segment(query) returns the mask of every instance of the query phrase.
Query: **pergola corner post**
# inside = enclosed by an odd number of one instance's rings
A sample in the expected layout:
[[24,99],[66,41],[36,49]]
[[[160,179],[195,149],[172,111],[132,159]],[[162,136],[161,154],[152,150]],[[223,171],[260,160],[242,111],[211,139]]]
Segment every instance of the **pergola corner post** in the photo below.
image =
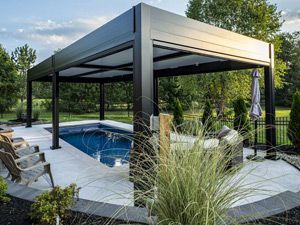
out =
[[[153,113],[154,108],[153,99],[153,42],[150,36],[150,8],[142,4],[140,4],[135,7],[135,36],[133,50],[133,98],[133,113],[134,117],[133,121],[134,139],[134,144],[132,152],[131,150],[130,169],[130,173],[133,177],[134,187],[135,190],[149,190],[152,184],[148,184],[144,173],[145,171],[149,172],[152,168],[147,157],[153,156],[154,152],[149,142],[149,138],[151,137],[150,124],[150,117]],[[135,196],[135,205],[144,204],[143,202],[136,202],[138,196]],[[138,179],[134,178],[138,175]]]
[[275,107],[275,96],[274,75],[274,47],[271,43],[270,46],[270,66],[268,66],[264,67],[264,71],[265,91],[265,100],[266,122],[265,126],[266,132],[266,141],[267,153],[266,158],[269,159],[277,159],[275,146],[276,148],[276,140]]
[[105,92],[104,88],[105,86],[103,82],[101,82],[100,85],[100,102],[99,117],[100,120],[104,120],[105,118]]
[[159,99],[158,94],[159,80],[157,79],[160,79],[156,76],[154,76],[153,87],[153,101],[154,107],[153,105],[154,109],[154,116],[158,116],[159,114]]
[[59,72],[54,72],[52,78],[52,144],[51,149],[53,150],[58,149],[60,148],[59,143]]
[[28,80],[27,81],[27,105],[26,122],[26,128],[28,128],[32,127],[32,81]]

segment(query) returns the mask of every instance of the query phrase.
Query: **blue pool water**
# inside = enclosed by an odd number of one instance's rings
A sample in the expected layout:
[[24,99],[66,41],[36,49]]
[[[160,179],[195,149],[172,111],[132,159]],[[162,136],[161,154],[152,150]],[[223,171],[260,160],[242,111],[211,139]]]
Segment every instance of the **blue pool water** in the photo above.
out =
[[60,128],[60,138],[69,143],[78,149],[110,167],[119,166],[128,163],[129,159],[129,155],[131,144],[131,133],[106,126],[98,124],[89,124],[91,125],[86,125],[63,127]]

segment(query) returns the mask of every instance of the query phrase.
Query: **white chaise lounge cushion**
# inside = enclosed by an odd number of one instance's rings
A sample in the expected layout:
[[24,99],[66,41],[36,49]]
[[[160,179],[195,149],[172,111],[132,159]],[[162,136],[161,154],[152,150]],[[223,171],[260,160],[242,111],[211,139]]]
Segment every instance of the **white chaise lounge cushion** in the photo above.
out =
[[220,140],[219,142],[219,139],[215,138],[210,138],[212,139],[208,139],[204,140],[203,147],[205,150],[214,149],[212,148],[217,148],[219,144]]
[[218,133],[217,138],[221,139],[222,138],[226,136],[231,130],[230,128],[225,125],[224,125]]
[[[212,139],[200,140],[198,140],[196,144],[197,146],[201,146],[203,149],[207,150],[215,148],[217,148],[219,144],[219,139],[213,138]],[[171,143],[171,150],[177,150],[175,149],[185,150],[189,150],[193,148],[195,144],[194,142],[174,142],[176,143]]]
[[228,144],[233,144],[241,140],[241,136],[239,135],[238,131],[234,130],[231,130],[227,135],[222,138],[222,140],[226,142]]

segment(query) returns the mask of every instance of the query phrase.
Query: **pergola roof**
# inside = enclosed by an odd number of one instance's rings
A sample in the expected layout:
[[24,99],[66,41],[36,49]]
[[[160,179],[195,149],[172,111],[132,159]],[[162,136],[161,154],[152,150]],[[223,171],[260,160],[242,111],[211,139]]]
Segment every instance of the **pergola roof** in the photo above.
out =
[[[243,69],[264,66],[270,66],[272,63],[272,47],[267,43],[222,29],[184,17],[141,3],[140,5],[148,14],[149,21],[147,21],[150,36],[154,46],[153,53],[153,67],[155,76],[170,76]],[[28,81],[51,81],[51,77],[54,72],[59,72],[59,81],[64,82],[111,82],[115,80],[128,80],[132,79],[133,73],[133,46],[136,33],[137,15],[136,17],[136,6],[84,37],[30,69],[28,73]]]
[[[167,76],[174,76],[254,68],[259,67],[264,67],[266,126],[266,146],[276,146],[274,78],[274,50],[273,45],[206,24],[162,10],[141,3],[74,43],[29,70],[27,85],[27,127],[31,127],[32,103],[32,81],[52,81],[52,103],[53,149],[59,148],[59,82],[80,82],[99,83],[100,89],[100,108],[99,116],[100,120],[104,119],[105,98],[104,83],[116,81],[133,80],[133,121],[135,138],[133,151],[139,151],[138,140],[142,138],[141,134],[150,134],[151,115],[157,116],[159,112],[158,105],[158,77]],[[268,157],[275,158],[274,149],[270,148],[268,152]]]

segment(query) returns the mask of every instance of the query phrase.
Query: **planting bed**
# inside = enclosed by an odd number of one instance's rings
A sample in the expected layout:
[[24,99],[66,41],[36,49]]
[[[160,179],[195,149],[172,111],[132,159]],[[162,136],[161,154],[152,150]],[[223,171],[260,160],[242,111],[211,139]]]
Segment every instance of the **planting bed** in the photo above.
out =
[[[32,203],[29,201],[14,197],[9,196],[11,200],[7,203],[0,203],[0,225],[36,225],[39,223],[34,223],[28,215],[30,211],[30,207]],[[99,217],[76,212],[70,212],[70,217],[66,224],[69,225],[103,225],[101,224],[110,225],[120,225],[125,223],[121,221],[109,221],[108,219]]]

